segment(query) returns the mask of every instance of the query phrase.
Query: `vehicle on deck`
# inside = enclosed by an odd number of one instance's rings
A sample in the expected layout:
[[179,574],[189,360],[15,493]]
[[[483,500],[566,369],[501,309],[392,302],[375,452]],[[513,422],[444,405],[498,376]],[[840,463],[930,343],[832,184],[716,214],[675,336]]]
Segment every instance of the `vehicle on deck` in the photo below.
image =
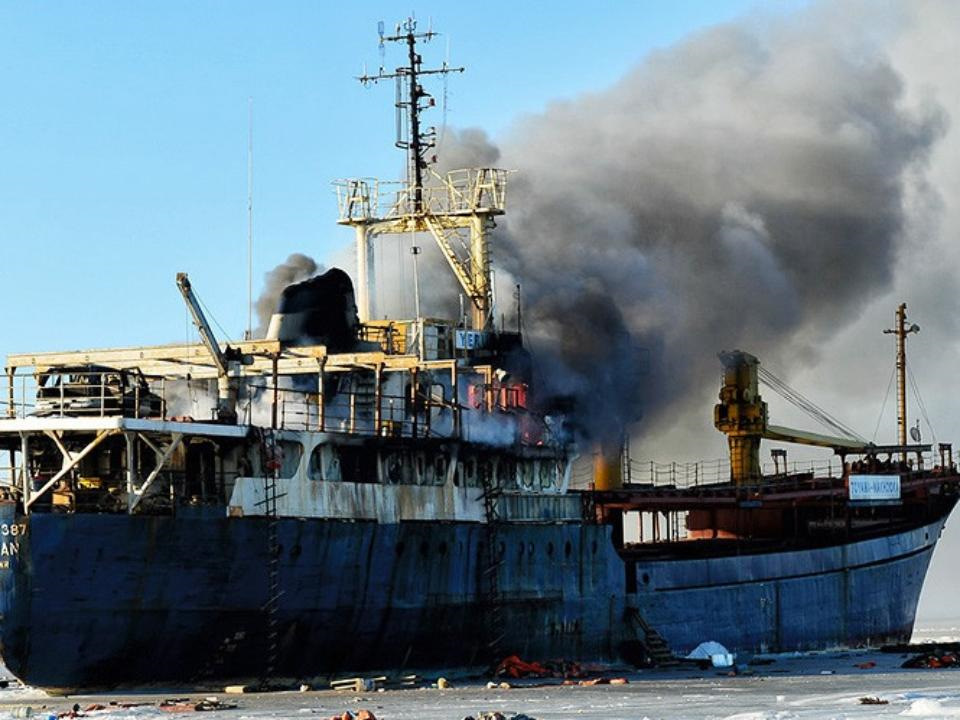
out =
[[67,416],[93,416],[123,415],[133,417],[160,417],[163,413],[163,399],[151,390],[149,382],[139,369],[119,369],[98,365],[90,364],[78,366],[54,368],[39,374],[35,408],[32,414],[38,417]]

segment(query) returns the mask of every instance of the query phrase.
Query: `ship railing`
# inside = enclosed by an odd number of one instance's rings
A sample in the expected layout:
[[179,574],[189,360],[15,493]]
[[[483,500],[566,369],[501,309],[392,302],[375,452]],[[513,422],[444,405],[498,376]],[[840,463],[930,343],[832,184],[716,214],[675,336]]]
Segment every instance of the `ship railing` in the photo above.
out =
[[[497,168],[467,168],[450,171],[443,175],[430,170],[430,177],[420,192],[421,210],[437,215],[484,213],[500,214],[505,211],[508,170]],[[405,182],[383,181],[373,178],[356,178],[336,181],[334,185],[337,193],[340,223],[367,222],[402,218],[414,214],[414,192]]]
[[[357,392],[342,392],[337,395],[338,402],[324,402],[321,394],[317,392],[286,388],[276,388],[276,422],[279,429],[298,431],[311,431],[392,437],[424,438],[438,435],[422,417],[417,422],[403,412],[409,401],[408,397],[380,392],[380,409],[375,408],[376,402],[372,394]],[[272,424],[272,417],[264,417],[263,412],[241,418],[254,424],[265,426]],[[264,388],[263,395],[270,407],[267,411],[272,414],[272,400],[274,388]]]
[[0,498],[5,493],[18,493],[21,486],[19,469],[15,466],[4,463],[0,468]]
[[34,413],[37,383],[33,375],[12,374],[8,371],[6,378],[6,387],[0,398],[0,416],[8,418],[22,418]]
[[[406,410],[410,403],[409,397],[381,392],[379,396],[379,409],[373,393],[359,392],[339,392],[332,401],[326,403],[319,392],[287,388],[276,388],[276,426],[283,430],[340,433],[349,435],[412,438],[451,437],[452,419],[442,424],[431,424],[429,402],[423,413],[414,418]],[[265,386],[260,394],[260,400],[241,407],[241,422],[263,426],[272,426],[274,388]],[[440,410],[443,404],[435,400],[431,403],[435,410]]]
[[[497,394],[489,393],[492,405],[488,408],[457,402],[433,390],[421,392],[415,402],[409,396],[376,391],[372,377],[370,387],[362,386],[324,397],[319,388],[308,389],[279,386],[275,391],[268,377],[242,385],[237,406],[239,423],[298,431],[336,432],[353,435],[414,438],[446,438],[481,442],[495,434],[498,443],[538,446],[561,444],[540,417],[510,400],[508,388]],[[0,416],[10,418],[42,417],[61,418],[117,416],[156,419],[191,419],[207,422],[215,418],[216,399],[209,381],[200,381],[200,388],[179,382],[132,373],[138,382],[126,385],[118,384],[119,370],[102,369],[95,371],[58,370],[66,379],[57,386],[42,374],[39,385],[33,374],[8,375],[11,384],[1,396]]]
[[[628,467],[624,469],[624,481],[630,483],[687,488],[730,482],[730,465],[728,457],[694,462],[661,462],[631,460]],[[762,465],[765,486],[781,478],[788,481],[792,478],[841,478],[846,468],[839,457],[815,460],[796,460],[778,464],[766,463]],[[879,473],[910,473],[934,466],[935,455],[931,452],[922,454],[923,462],[915,466],[902,467],[894,461],[879,461],[870,468],[863,467],[860,472]],[[581,468],[575,477],[581,479],[593,471],[589,468]]]
[[375,322],[361,324],[358,338],[362,341],[376,343],[386,355],[402,355],[407,353],[407,333],[412,322],[400,322],[391,321],[379,323]]
[[[121,415],[129,417],[161,417],[166,413],[162,379],[145,376],[138,371],[119,370],[108,368],[89,369],[77,368],[60,368],[34,374],[7,374],[7,391],[0,403],[0,416],[9,418],[40,417],[100,417]],[[157,381],[157,392],[150,386],[150,381]]]
[[401,438],[446,438],[503,445],[558,446],[563,444],[536,414],[520,407],[512,406],[505,409],[498,402],[491,411],[478,407],[456,404],[427,392],[420,394],[415,404],[409,396],[381,392],[377,394],[364,390],[341,391],[331,398],[324,398],[318,391],[279,387],[275,389],[271,386],[257,386],[257,391],[238,404],[240,423],[285,430],[339,433],[350,435]]

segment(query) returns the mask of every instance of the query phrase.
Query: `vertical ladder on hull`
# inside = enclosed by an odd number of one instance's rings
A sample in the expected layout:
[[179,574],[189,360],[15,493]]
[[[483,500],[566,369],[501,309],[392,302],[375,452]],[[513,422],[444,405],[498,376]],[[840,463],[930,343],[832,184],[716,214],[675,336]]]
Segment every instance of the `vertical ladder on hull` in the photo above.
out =
[[499,500],[502,495],[502,489],[491,472],[480,472],[483,491],[481,498],[484,504],[485,520],[485,548],[482,580],[484,584],[482,588],[486,623],[486,652],[494,664],[502,660],[501,643],[504,636],[504,625],[502,601],[499,585],[500,568],[503,562],[500,546],[499,525],[502,519]]
[[281,594],[279,584],[279,549],[277,503],[278,498],[277,481],[281,467],[282,459],[278,446],[275,432],[271,432],[263,444],[267,461],[264,465],[263,481],[264,491],[263,505],[267,523],[268,581],[268,591],[267,600],[263,608],[266,618],[267,642],[267,656],[261,685],[265,687],[276,672],[279,647],[278,603]]
[[670,649],[667,643],[660,633],[645,620],[637,608],[629,607],[625,610],[626,619],[644,646],[652,664],[660,667],[675,665],[679,662]]

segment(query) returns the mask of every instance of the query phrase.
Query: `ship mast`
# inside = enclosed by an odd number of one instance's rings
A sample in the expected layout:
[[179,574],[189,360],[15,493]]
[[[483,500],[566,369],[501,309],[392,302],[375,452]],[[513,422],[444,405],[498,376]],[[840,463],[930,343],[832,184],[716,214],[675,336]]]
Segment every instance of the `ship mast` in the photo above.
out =
[[358,79],[364,86],[388,80],[396,81],[397,137],[396,146],[407,152],[407,177],[400,192],[381,191],[384,184],[375,179],[348,179],[336,183],[340,213],[339,224],[352,226],[355,231],[357,254],[356,292],[358,313],[361,322],[370,322],[376,314],[371,289],[375,282],[373,243],[375,236],[428,232],[433,236],[472,306],[471,327],[480,331],[491,330],[493,314],[488,233],[495,225],[493,217],[504,214],[507,171],[494,168],[476,168],[451,171],[442,176],[430,167],[434,159],[427,154],[436,144],[436,129],[424,127],[421,114],[436,103],[420,82],[423,76],[463,72],[463,67],[450,67],[445,61],[439,68],[425,69],[417,49],[418,42],[428,42],[439,34],[431,30],[418,33],[415,19],[409,17],[391,36],[384,35],[382,22],[379,29],[381,51],[385,43],[403,43],[406,47],[406,63],[389,73],[381,66],[376,74],[363,74]]
[[445,75],[456,72],[463,73],[464,67],[449,67],[445,62],[440,68],[422,69],[422,59],[416,48],[418,40],[428,42],[439,34],[431,30],[419,34],[416,30],[416,19],[408,18],[404,23],[398,24],[394,35],[385,37],[382,22],[379,27],[381,52],[386,42],[407,44],[407,65],[396,68],[393,72],[385,72],[382,65],[376,75],[364,74],[357,79],[366,86],[390,79],[396,80],[397,137],[396,146],[408,152],[407,182],[410,193],[411,210],[416,213],[423,210],[423,196],[424,172],[428,167],[426,152],[435,146],[436,130],[431,127],[424,133],[421,128],[421,112],[435,104],[432,96],[424,90],[420,82],[420,77],[426,75]]
[[[899,446],[907,446],[907,415],[906,392],[906,366],[905,343],[907,334],[919,332],[920,327],[916,324],[906,325],[906,303],[901,303],[896,312],[896,328],[883,330],[884,334],[895,334],[897,341],[896,371],[897,375],[897,408],[898,440]],[[902,460],[906,463],[906,450],[902,454]]]

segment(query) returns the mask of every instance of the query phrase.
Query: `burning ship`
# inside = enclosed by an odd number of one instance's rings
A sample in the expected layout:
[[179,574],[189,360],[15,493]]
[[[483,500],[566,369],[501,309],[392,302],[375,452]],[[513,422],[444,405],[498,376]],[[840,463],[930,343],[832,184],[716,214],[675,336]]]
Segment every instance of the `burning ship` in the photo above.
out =
[[[0,420],[0,449],[9,455],[0,502],[0,653],[9,670],[29,684],[56,689],[249,678],[302,678],[376,669],[483,668],[511,653],[534,659],[663,661],[709,638],[745,654],[907,641],[928,562],[956,498],[958,476],[949,445],[907,444],[903,387],[905,308],[897,312],[901,387],[899,444],[878,447],[843,433],[833,437],[772,426],[758,387],[765,374],[755,357],[740,351],[722,353],[723,380],[714,423],[729,438],[730,464],[711,476],[700,464],[642,478],[615,443],[597,454],[593,483],[576,489],[571,481],[578,444],[562,404],[541,402],[522,335],[495,326],[488,235],[506,205],[507,172],[491,167],[436,174],[426,159],[434,136],[419,123],[430,102],[421,78],[460,68],[423,69],[416,44],[431,37],[409,21],[381,41],[406,45],[408,64],[361,80],[396,80],[409,166],[407,182],[394,194],[370,179],[339,183],[340,224],[354,228],[357,252],[356,286],[338,269],[285,289],[265,339],[219,344],[185,273],[176,281],[199,332],[201,343],[14,355],[7,359],[7,418]],[[471,308],[457,319],[377,320],[373,312],[374,242],[386,234],[422,235],[437,241]],[[840,459],[827,470],[789,468],[781,450],[773,473],[765,472],[758,455],[763,438],[832,448]],[[209,413],[181,414],[182,398],[209,399]]]

